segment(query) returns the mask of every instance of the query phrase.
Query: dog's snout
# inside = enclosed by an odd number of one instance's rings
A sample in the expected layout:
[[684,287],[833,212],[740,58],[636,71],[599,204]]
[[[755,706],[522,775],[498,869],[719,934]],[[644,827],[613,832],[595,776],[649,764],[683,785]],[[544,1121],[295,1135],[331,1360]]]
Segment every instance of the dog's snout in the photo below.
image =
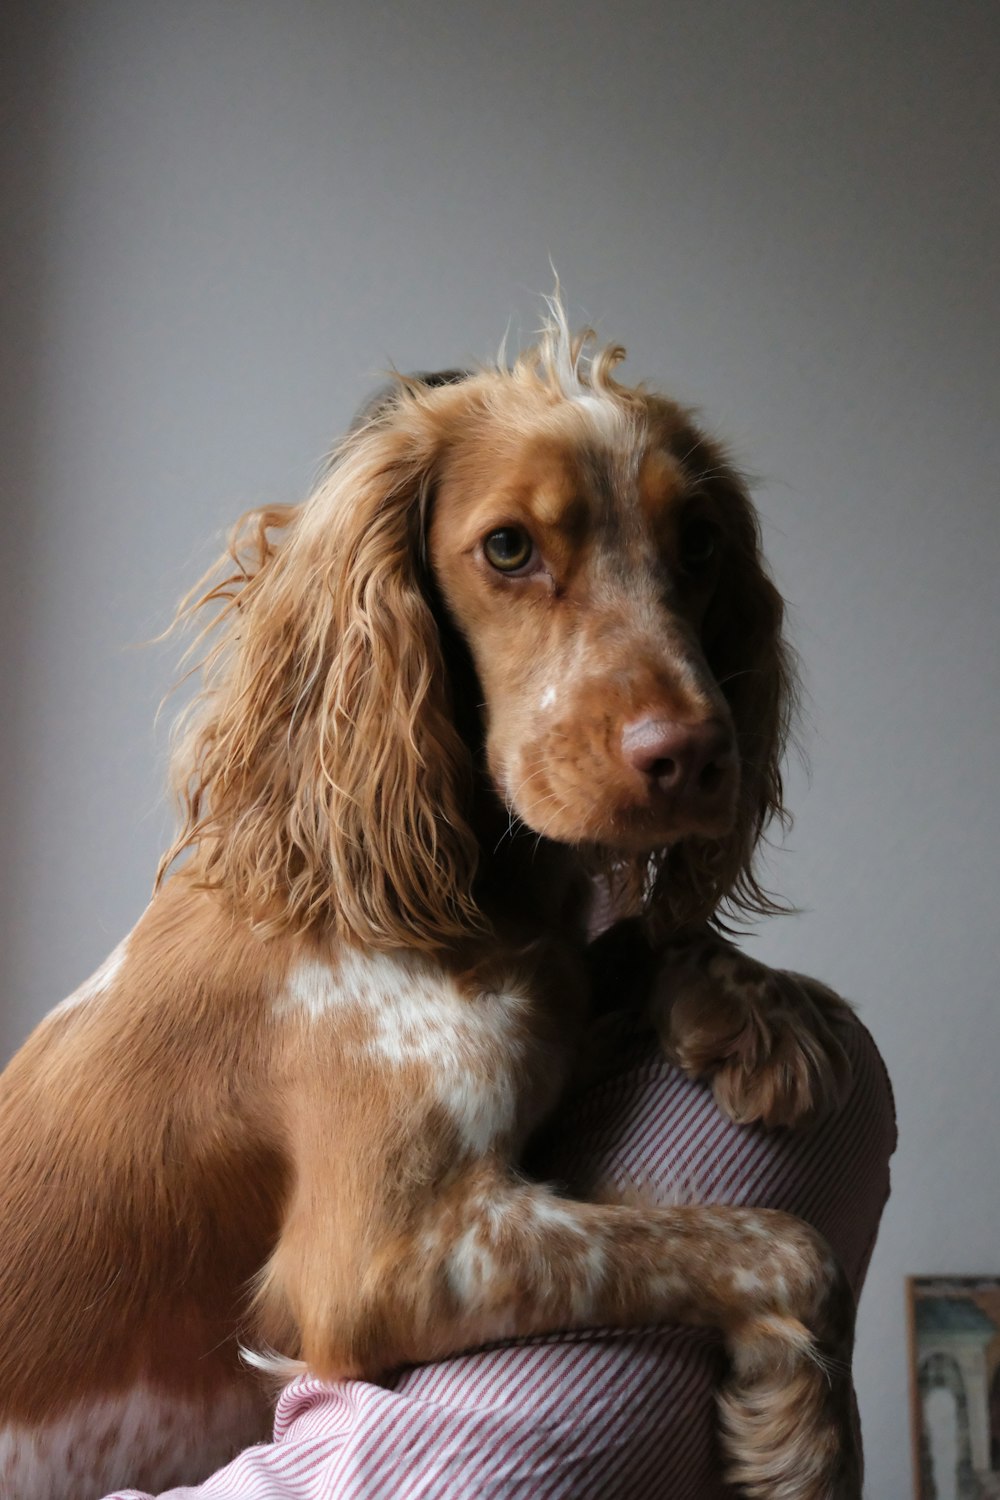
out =
[[735,747],[731,730],[723,723],[714,719],[692,722],[679,722],[647,716],[625,725],[622,735],[622,754],[626,763],[658,787],[662,792],[705,800],[712,799],[721,792],[731,778],[736,766]]

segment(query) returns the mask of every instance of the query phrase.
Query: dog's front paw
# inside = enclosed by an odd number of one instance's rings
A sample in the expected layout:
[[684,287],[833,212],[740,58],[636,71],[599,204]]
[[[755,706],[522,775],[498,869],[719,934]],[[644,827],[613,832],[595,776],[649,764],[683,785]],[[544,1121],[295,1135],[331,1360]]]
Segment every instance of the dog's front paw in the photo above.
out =
[[863,1467],[851,1370],[854,1304],[848,1283],[839,1268],[833,1268],[822,1284],[822,1297],[808,1322],[781,1310],[747,1320],[729,1335],[730,1369],[718,1397],[726,1478],[749,1500],[771,1500],[779,1494],[793,1500],[861,1500]]
[[818,982],[790,972],[771,969],[714,937],[673,946],[664,952],[652,992],[652,1015],[668,1056],[693,1077],[710,1078],[718,1105],[738,1124],[759,1121],[768,1127],[810,1124],[834,1110],[845,1098],[852,1078],[849,1061],[837,1033],[838,1022],[849,1013],[845,1002]]
[[783,1214],[769,1214],[767,1223],[768,1255],[755,1274],[746,1272],[734,1283],[744,1302],[733,1306],[734,1317],[724,1330],[730,1359],[727,1378],[719,1394],[722,1445],[729,1481],[749,1500],[772,1500],[777,1495],[793,1500],[861,1500],[862,1460],[851,1370],[855,1307],[851,1285],[822,1237],[810,1225]]

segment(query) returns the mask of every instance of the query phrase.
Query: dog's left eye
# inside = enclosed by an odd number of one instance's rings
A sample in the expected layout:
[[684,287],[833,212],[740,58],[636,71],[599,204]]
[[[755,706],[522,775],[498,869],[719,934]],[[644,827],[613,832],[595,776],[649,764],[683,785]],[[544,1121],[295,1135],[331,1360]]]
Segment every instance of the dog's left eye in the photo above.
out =
[[718,540],[715,526],[709,521],[699,517],[694,517],[684,523],[681,529],[679,541],[680,566],[687,572],[696,573],[705,569],[715,556]]
[[483,551],[490,564],[499,571],[509,573],[523,569],[531,559],[534,551],[534,545],[528,533],[519,527],[504,527],[491,532],[484,540]]

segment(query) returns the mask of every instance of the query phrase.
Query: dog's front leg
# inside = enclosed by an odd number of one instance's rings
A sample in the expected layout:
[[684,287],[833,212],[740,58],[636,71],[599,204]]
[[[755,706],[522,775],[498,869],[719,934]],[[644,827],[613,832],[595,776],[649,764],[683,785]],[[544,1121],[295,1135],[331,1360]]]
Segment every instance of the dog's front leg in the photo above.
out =
[[265,1287],[264,1299],[277,1299],[296,1331],[294,1351],[321,1376],[376,1375],[395,1366],[438,1358],[496,1340],[581,1327],[679,1322],[720,1327],[729,1348],[733,1372],[721,1399],[730,1470],[751,1497],[785,1495],[795,1500],[858,1500],[861,1465],[851,1426],[850,1354],[854,1303],[835,1262],[816,1231],[783,1212],[700,1206],[651,1211],[573,1202],[486,1165],[469,1166],[422,1203],[390,1213],[385,1233],[356,1264],[353,1287],[331,1270],[335,1256],[324,1236],[292,1232],[279,1243]]

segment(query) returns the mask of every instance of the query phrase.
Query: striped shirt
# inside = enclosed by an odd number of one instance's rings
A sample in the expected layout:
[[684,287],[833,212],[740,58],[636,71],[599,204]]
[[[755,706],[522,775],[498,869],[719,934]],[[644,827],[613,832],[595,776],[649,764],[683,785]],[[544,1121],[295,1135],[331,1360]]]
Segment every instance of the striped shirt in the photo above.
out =
[[[200,1486],[170,1489],[169,1500],[532,1500],[636,1500],[731,1500],[735,1493],[722,1482],[713,1401],[726,1367],[719,1336],[703,1330],[668,1328],[564,1334],[498,1345],[399,1373],[387,1382],[294,1380],[278,1399],[273,1442],[248,1450]],[[892,1091],[878,1051],[860,1021],[848,1024],[843,1039],[853,1065],[853,1088],[843,1109],[815,1129],[794,1131],[734,1125],[717,1110],[709,1087],[687,1079],[663,1059],[656,1040],[635,1019],[615,1016],[605,1023],[606,1062],[563,1107],[546,1151],[545,1175],[574,1195],[671,1204],[698,1201],[777,1207],[800,1215],[827,1236],[859,1294],[889,1189],[889,1158],[896,1144]],[[137,1490],[122,1490],[111,1500],[150,1500]]]

